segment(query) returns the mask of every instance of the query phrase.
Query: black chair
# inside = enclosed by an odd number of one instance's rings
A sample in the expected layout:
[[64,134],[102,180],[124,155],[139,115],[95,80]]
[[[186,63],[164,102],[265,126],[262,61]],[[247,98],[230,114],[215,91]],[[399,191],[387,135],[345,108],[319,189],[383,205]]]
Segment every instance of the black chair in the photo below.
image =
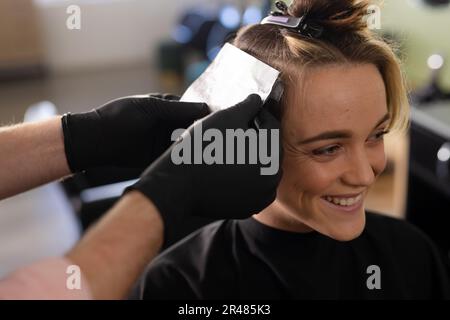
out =
[[413,107],[412,113],[410,138],[409,176],[406,215],[406,219],[420,228],[432,238],[442,251],[445,256],[450,257],[450,177],[449,173],[450,167],[450,103],[442,102],[421,107]]

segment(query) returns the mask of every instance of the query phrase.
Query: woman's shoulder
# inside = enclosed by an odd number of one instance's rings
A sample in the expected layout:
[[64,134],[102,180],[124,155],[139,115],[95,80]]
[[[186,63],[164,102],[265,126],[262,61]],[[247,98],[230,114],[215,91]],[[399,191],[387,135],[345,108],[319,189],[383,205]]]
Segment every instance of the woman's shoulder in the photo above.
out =
[[200,299],[204,292],[210,292],[211,296],[220,295],[220,288],[214,289],[214,284],[221,283],[224,291],[226,283],[233,283],[235,279],[233,271],[232,254],[229,229],[233,227],[234,221],[223,220],[211,223],[199,229],[170,247],[155,258],[147,268],[135,292],[135,296],[146,299]]
[[404,270],[404,276],[409,273],[411,277],[416,279],[416,284],[420,284],[422,280],[434,289],[433,294],[440,298],[445,297],[447,300],[450,296],[450,285],[448,275],[448,260],[429,237],[420,229],[405,220],[384,215],[379,213],[366,211],[367,215],[366,227],[362,240],[367,241],[372,245],[376,244],[384,256],[389,256],[398,263],[400,270]]
[[366,211],[366,224],[365,233],[369,235],[370,237],[380,239],[381,241],[385,241],[393,245],[407,245],[410,247],[429,249],[434,247],[429,237],[421,230],[406,220],[394,217],[375,211]]
[[417,232],[421,234],[422,232],[416,227],[404,219],[398,218],[378,211],[372,210],[366,210],[366,223],[367,227],[372,228],[386,228],[398,230],[403,230],[410,233],[416,234]]

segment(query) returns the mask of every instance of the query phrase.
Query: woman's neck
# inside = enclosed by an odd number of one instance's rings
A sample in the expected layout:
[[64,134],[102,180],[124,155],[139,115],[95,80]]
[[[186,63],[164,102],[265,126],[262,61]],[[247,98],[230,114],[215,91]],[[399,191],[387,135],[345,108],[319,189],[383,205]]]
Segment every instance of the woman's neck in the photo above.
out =
[[261,223],[274,228],[286,231],[304,233],[313,231],[313,229],[308,226],[301,221],[296,215],[283,205],[276,199],[272,204],[257,214],[252,217]]

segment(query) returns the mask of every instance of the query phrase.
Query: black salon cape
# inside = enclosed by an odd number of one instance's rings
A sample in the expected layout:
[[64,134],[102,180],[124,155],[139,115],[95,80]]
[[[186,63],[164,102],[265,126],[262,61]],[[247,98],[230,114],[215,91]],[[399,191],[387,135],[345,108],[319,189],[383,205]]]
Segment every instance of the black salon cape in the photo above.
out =
[[[150,265],[133,293],[131,298],[150,299],[421,299],[441,299],[450,297],[447,271],[437,250],[423,233],[406,222],[377,214],[366,212],[366,226],[360,237],[348,242],[339,242],[317,232],[305,233],[296,233],[283,231],[269,227],[252,218],[245,220],[229,220],[216,222],[204,227],[176,244],[157,257]],[[380,289],[374,288],[374,278],[370,278],[368,289],[367,281],[375,272],[370,266],[379,266],[378,272]]]

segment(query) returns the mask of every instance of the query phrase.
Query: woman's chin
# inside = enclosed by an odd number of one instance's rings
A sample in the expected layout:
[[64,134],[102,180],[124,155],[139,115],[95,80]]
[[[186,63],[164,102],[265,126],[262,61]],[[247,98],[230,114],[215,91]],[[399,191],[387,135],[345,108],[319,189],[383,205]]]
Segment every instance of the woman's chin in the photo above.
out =
[[317,209],[317,216],[319,220],[317,221],[315,230],[337,241],[350,241],[360,236],[365,227],[366,217],[364,207],[364,202],[362,201],[360,205],[351,211],[341,210],[337,210],[333,207],[329,206],[328,202],[320,198],[320,205]]

